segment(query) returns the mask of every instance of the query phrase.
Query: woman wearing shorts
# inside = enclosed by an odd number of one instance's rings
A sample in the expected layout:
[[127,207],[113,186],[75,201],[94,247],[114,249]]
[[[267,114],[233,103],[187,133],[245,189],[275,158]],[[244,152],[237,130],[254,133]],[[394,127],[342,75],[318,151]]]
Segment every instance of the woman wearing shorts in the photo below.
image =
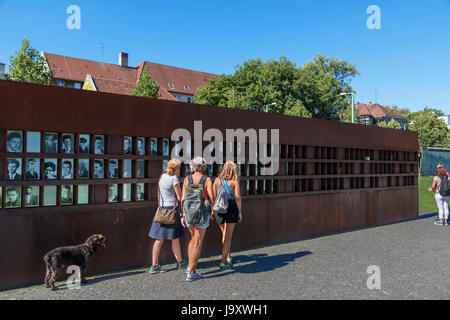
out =
[[241,203],[238,168],[234,162],[228,161],[224,164],[221,174],[216,178],[213,187],[214,197],[217,197],[218,188],[222,183],[227,191],[228,199],[228,205],[227,212],[223,214],[218,213],[214,213],[217,223],[218,223],[222,233],[222,258],[219,267],[222,270],[228,269],[233,267],[231,256],[230,254],[232,237],[234,229],[236,223],[242,221]]
[[[210,218],[209,214],[206,221],[200,224],[195,225],[191,225],[186,222],[186,217],[183,215],[181,222],[189,230],[191,237],[188,248],[189,265],[187,269],[187,274],[186,281],[193,281],[201,279],[202,275],[196,271],[198,260],[200,256],[201,248],[205,233],[209,225]],[[190,167],[192,174],[184,178],[183,186],[182,199],[185,199],[187,187],[190,183],[194,184],[203,183],[204,189],[204,194],[212,204],[214,200],[213,196],[212,183],[211,179],[202,173],[207,171],[208,165],[205,159],[201,157],[196,157],[190,161]]]

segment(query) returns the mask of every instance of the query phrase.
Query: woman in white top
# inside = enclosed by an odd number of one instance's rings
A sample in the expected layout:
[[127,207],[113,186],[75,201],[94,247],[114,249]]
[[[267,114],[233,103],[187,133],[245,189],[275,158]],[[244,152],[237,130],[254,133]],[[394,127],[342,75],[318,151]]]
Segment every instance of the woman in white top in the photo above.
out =
[[[166,271],[159,266],[159,257],[162,246],[165,240],[172,240],[172,250],[177,261],[177,269],[182,269],[186,268],[182,258],[179,239],[183,236],[184,230],[181,224],[181,219],[177,208],[175,215],[175,223],[172,225],[163,224],[153,221],[149,234],[150,237],[156,239],[153,247],[152,258],[152,266],[149,272],[153,274]],[[158,200],[160,206],[166,209],[172,209],[173,207],[177,207],[181,199],[181,192],[180,183],[177,175],[179,172],[181,164],[180,160],[175,158],[169,161],[166,171],[160,178],[159,185],[160,198]]]
[[434,193],[439,212],[439,220],[434,223],[440,225],[448,225],[449,207],[449,201],[450,197],[444,197],[439,193],[441,185],[442,179],[448,179],[447,172],[445,168],[442,164],[439,164],[435,173],[436,175],[433,180],[432,188],[428,189]]

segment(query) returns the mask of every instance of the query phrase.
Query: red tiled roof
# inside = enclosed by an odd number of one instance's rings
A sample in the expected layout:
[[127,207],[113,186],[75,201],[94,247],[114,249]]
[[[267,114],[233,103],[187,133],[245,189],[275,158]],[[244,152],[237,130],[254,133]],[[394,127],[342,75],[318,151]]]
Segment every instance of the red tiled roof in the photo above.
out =
[[[127,95],[131,95],[131,91],[135,89],[136,85],[135,83],[117,80],[112,80],[95,77],[91,76],[95,85],[97,91],[111,93]],[[175,101],[178,101],[173,95],[168,92],[164,88],[160,88],[158,93],[160,99]]]
[[370,103],[368,104],[360,103],[356,103],[355,106],[355,110],[358,110],[358,116],[361,116],[370,115],[374,117],[381,117],[388,116],[398,118],[404,118],[403,116],[396,112],[380,105],[378,104],[374,104]]
[[[146,67],[154,80],[163,88],[170,92],[191,95],[196,94],[198,88],[207,84],[210,78],[218,75],[197,71],[159,64],[146,61],[138,64],[138,75],[139,77],[142,71],[142,67]],[[169,87],[169,83],[173,84],[174,88]],[[184,87],[188,86],[189,90]]]
[[[82,59],[47,53],[44,53],[54,78],[84,82],[87,74],[89,74],[93,77],[96,85],[99,84],[99,91],[122,94],[130,94],[133,83],[135,85],[140,77],[143,67],[146,67],[152,77],[160,86],[160,94],[162,99],[179,101],[168,92],[194,95],[199,87],[206,85],[211,77],[219,75],[186,69],[144,61],[134,67],[122,67],[118,65]],[[174,88],[169,88],[169,83],[173,84]]]
[[106,79],[123,81],[136,83],[137,75],[137,68],[131,67],[122,67],[118,65],[94,61],[58,55],[48,53],[44,53],[54,78],[79,81],[82,82],[85,80],[87,74],[91,74],[93,77]]

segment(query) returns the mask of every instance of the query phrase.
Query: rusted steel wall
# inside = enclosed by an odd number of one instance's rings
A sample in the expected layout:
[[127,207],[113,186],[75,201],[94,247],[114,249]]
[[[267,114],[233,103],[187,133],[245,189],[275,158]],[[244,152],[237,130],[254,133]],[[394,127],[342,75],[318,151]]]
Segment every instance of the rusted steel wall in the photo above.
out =
[[[410,219],[418,216],[417,173],[417,133],[321,120],[309,119],[167,101],[35,85],[0,81],[0,184],[2,191],[0,218],[0,290],[43,282],[45,270],[42,256],[54,247],[78,244],[94,233],[101,233],[108,238],[108,246],[95,256],[88,268],[88,275],[151,264],[151,251],[153,243],[148,234],[156,207],[156,185],[163,166],[162,162],[171,158],[161,153],[161,139],[170,137],[173,129],[186,128],[193,134],[194,120],[202,120],[203,131],[209,128],[218,128],[224,133],[227,128],[280,129],[280,173],[274,177],[264,177],[253,174],[255,167],[242,167],[243,212],[244,221],[236,227],[232,246],[235,250],[285,241],[290,241]],[[107,164],[110,159],[133,160],[133,177],[128,179],[122,177],[97,179],[80,180],[76,176],[71,180],[6,181],[7,158],[41,158],[57,158],[59,165],[64,158],[79,159],[103,159]],[[74,153],[70,155],[37,153],[11,153],[6,151],[7,130],[49,132],[74,133],[76,142],[79,134],[106,135],[106,151],[104,155]],[[27,184],[41,187],[41,204],[43,199],[42,187],[55,184],[59,193],[64,184],[74,185],[89,184],[89,204],[64,206],[58,205],[46,207],[25,208],[23,198],[21,208],[6,208],[5,188],[18,185],[24,193]],[[108,203],[108,184],[133,184],[131,202]],[[202,255],[220,254],[220,230],[214,222],[206,232]],[[146,137],[146,155],[123,155],[123,136]],[[145,201],[136,201],[136,183],[145,183]],[[168,243],[162,252],[161,263],[167,263],[174,260]],[[145,177],[137,178],[135,164],[139,160],[145,160]],[[158,155],[150,154],[150,138],[158,138]],[[185,256],[189,237],[187,229],[181,245]],[[214,175],[219,170],[214,165]]]

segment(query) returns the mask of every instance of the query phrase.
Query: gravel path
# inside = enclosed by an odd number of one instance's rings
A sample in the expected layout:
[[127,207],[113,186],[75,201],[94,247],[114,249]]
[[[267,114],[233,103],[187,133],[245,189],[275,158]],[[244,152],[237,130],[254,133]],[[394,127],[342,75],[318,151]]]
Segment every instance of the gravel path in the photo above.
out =
[[[78,290],[68,290],[65,284],[60,284],[61,291],[53,292],[41,286],[20,289],[12,291],[0,292],[0,299],[164,299],[253,299],[432,299],[450,299],[450,226],[437,226],[433,224],[434,214],[422,214],[419,219],[384,226],[267,247],[235,252],[233,256],[234,270],[222,271],[218,269],[219,257],[201,258],[198,269],[205,279],[193,282],[186,282],[184,272],[175,270],[175,264],[163,266],[170,271],[160,274],[150,275],[145,268],[98,276],[92,279]],[[370,265],[379,266],[381,275],[381,289],[368,290],[367,281],[371,274],[366,272]]]

